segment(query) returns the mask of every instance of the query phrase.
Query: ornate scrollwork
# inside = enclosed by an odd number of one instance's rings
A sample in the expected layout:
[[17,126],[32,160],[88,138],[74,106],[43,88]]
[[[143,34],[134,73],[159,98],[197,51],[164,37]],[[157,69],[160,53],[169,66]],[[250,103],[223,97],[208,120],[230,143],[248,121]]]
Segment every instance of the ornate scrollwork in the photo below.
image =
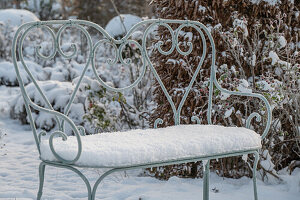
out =
[[154,123],[154,127],[155,129],[158,128],[158,124],[161,124],[159,125],[163,124],[163,120],[161,118],[157,118]]
[[118,48],[115,43],[111,40],[107,39],[103,39],[98,41],[97,41],[94,46],[93,49],[93,55],[96,55],[96,52],[100,45],[106,43],[112,46],[114,48],[111,48],[115,51],[115,55],[114,59],[108,58],[107,57],[106,63],[110,65],[116,64],[118,61]]
[[156,45],[155,45],[159,52],[164,55],[170,55],[174,50],[176,45],[174,32],[172,28],[166,23],[164,23],[160,21],[156,24],[159,26],[163,26],[167,28],[168,29],[172,39],[171,38],[172,43],[171,48],[167,51],[162,50],[161,46],[164,44],[161,40],[156,43]]
[[82,126],[77,126],[77,128],[79,131],[81,135],[81,136],[85,136],[86,135],[85,130],[86,129]]
[[[191,42],[188,42],[187,44],[189,48],[187,51],[182,51],[179,46],[178,37],[184,27],[192,27],[198,31],[201,37],[202,41],[202,45],[203,45],[201,58],[199,63],[187,88],[186,87],[184,95],[179,104],[178,108],[176,108],[174,103],[172,99],[168,93],[164,85],[156,71],[151,62],[147,51],[145,51],[147,60],[149,64],[150,68],[163,91],[167,99],[171,106],[174,116],[175,125],[180,124],[180,113],[185,101],[200,70],[206,56],[206,39],[204,35],[202,29],[206,26],[200,27],[196,22],[182,21],[178,22],[178,24],[182,24],[177,28],[175,35],[175,32],[167,22],[163,22],[160,20],[156,20],[155,23],[151,24],[146,30],[144,34],[144,40],[146,38],[150,31],[149,31],[154,25],[166,27],[169,31],[171,35],[172,39],[172,44],[171,48],[167,51],[163,51],[161,48],[163,42],[159,40],[156,44],[157,49],[160,53],[164,55],[168,55],[172,53],[175,48],[180,55],[186,56],[190,54],[193,50],[193,46]],[[143,41],[143,47],[145,50],[145,41]],[[208,34],[210,33],[206,30],[203,31]],[[175,21],[169,23],[176,23],[176,19]]]
[[[189,41],[188,40],[187,45],[189,48],[186,52],[182,51],[179,46],[178,39],[179,35],[181,31],[184,27],[190,27],[190,24],[188,23],[184,23],[186,24],[181,24],[177,29],[175,38],[175,42],[176,50],[182,55],[186,56],[190,54],[192,52],[193,48],[193,44]],[[201,30],[200,32],[202,33]]]
[[252,124],[250,124],[252,119],[255,117],[257,122],[260,122],[261,120],[261,115],[260,115],[256,112],[254,112],[250,114],[246,121],[246,128],[250,128],[250,125]]
[[50,55],[46,56],[44,55],[40,52],[41,46],[39,45],[35,46],[35,51],[37,56],[42,59],[44,60],[48,60],[54,58],[54,57],[56,54],[57,45],[56,41],[56,37],[54,31],[49,27],[45,25],[39,25],[41,26],[37,26],[37,27],[45,30],[50,33],[50,35],[52,39],[52,43],[53,49]]
[[41,138],[42,136],[46,136],[47,132],[46,134],[46,131],[41,131],[41,133],[40,131],[38,135],[39,143],[41,142]]
[[[94,56],[92,60],[92,67],[94,74],[96,78],[102,86],[111,91],[117,92],[121,92],[132,88],[136,86],[142,79],[143,78],[146,71],[146,62],[144,54],[144,50],[142,46],[137,41],[128,39],[128,35],[126,40],[124,38],[121,40],[115,41],[111,39],[104,39],[97,41],[93,48],[93,54]],[[130,45],[133,44],[138,48],[142,55],[141,56],[142,63],[141,72],[136,80],[131,84],[122,88],[116,88],[112,87],[105,83],[102,79],[98,74],[95,63],[95,58],[96,52],[100,45],[106,43],[110,44],[113,48],[115,55],[114,59],[107,59],[106,62],[111,65],[117,63],[118,61],[124,65],[130,65],[131,63],[131,59],[129,58],[123,58],[123,57],[122,53],[126,45]],[[119,47],[115,43],[120,44]]]
[[71,164],[76,162],[79,158],[81,154],[82,150],[82,146],[80,137],[78,138],[77,139],[78,149],[76,157],[72,160],[67,160],[62,157],[58,154],[57,153],[54,147],[53,142],[54,137],[58,137],[56,136],[62,137],[62,140],[65,141],[69,138],[67,136],[64,132],[60,131],[56,131],[52,132],[50,137],[49,140],[49,145],[51,150],[53,154],[56,158],[59,161],[65,163]]
[[201,124],[201,123],[200,119],[196,116],[192,116],[191,119],[191,121],[197,124]]
[[62,31],[65,31],[67,27],[73,27],[73,26],[81,30],[83,29],[82,27],[78,25],[75,25],[68,23],[66,24],[61,27],[60,28],[57,34],[56,40],[57,46],[57,50],[59,54],[63,57],[67,59],[69,59],[73,57],[78,53],[78,49],[76,44],[75,43],[71,43],[70,49],[71,48],[72,50],[70,54],[68,54],[64,53],[62,49],[61,48],[61,41],[60,41],[62,33],[64,32]]

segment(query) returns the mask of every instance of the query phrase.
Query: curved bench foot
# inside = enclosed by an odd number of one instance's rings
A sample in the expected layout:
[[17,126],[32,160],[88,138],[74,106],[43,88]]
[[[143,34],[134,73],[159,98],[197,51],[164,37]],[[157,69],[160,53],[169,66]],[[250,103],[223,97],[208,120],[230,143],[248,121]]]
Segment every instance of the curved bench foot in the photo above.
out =
[[87,178],[77,169],[73,167],[69,166],[65,166],[64,168],[72,170],[74,172],[80,176],[80,177],[84,182],[87,188],[88,192],[88,200],[92,200],[91,189],[90,183],[89,182]]
[[[87,178],[77,169],[71,166],[55,164],[53,163],[45,163],[43,161],[40,165],[40,186],[38,194],[38,198],[36,199],[40,200],[41,196],[42,196],[42,192],[44,177],[44,173],[45,165],[49,165],[55,167],[68,169],[76,173],[84,182],[87,188],[88,194],[88,200],[91,200],[92,198],[91,187],[89,182]],[[43,164],[43,168],[42,166]],[[42,173],[42,177],[41,175]]]
[[37,200],[40,200],[42,195],[43,186],[44,182],[44,178],[45,168],[46,164],[43,162],[41,162],[39,166],[39,188],[37,196]]
[[109,175],[117,171],[120,171],[117,169],[113,169],[109,170],[99,177],[97,181],[95,183],[93,188],[92,195],[91,194],[92,198],[90,199],[95,200],[96,196],[96,192],[97,188],[104,178]]
[[257,151],[254,153],[255,159],[253,169],[253,179],[254,195],[254,200],[258,200],[257,189],[256,178],[256,174],[257,166],[259,158],[259,153]]

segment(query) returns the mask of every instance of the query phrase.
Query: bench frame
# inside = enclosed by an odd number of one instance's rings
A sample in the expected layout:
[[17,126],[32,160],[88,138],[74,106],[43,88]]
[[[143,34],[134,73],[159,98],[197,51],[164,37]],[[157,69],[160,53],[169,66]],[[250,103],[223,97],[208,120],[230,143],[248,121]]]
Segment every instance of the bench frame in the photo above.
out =
[[[213,155],[202,157],[197,157],[180,160],[172,160],[164,162],[152,163],[122,167],[117,167],[110,169],[101,176],[98,179],[92,188],[88,180],[76,167],[84,167],[95,168],[95,166],[76,166],[76,162],[80,157],[82,149],[81,137],[85,137],[85,131],[83,127],[75,125],[73,121],[67,116],[71,108],[71,106],[87,68],[91,66],[96,76],[96,78],[102,86],[111,91],[121,92],[134,87],[140,82],[148,66],[161,87],[172,109],[175,125],[180,125],[180,113],[189,92],[198,74],[206,56],[207,46],[207,39],[210,43],[211,51],[211,71],[209,89],[209,94],[207,116],[208,124],[212,124],[211,118],[212,108],[212,100],[214,85],[220,91],[231,95],[248,96],[258,98],[265,103],[267,117],[265,129],[260,138],[264,139],[270,128],[272,117],[271,112],[271,108],[266,98],[260,94],[230,91],[223,88],[219,85],[216,78],[215,65],[216,50],[213,39],[208,29],[201,23],[197,21],[153,19],[143,21],[132,27],[122,39],[117,40],[110,36],[103,28],[96,24],[88,21],[80,20],[60,20],[31,22],[21,25],[15,34],[12,46],[12,56],[14,65],[22,95],[24,99],[27,115],[31,126],[38,151],[40,155],[40,145],[41,137],[46,135],[46,131],[40,131],[38,134],[30,108],[40,111],[49,113],[54,115],[59,129],[52,132],[49,139],[49,143],[52,153],[59,162],[50,162],[41,159],[39,170],[39,178],[40,182],[37,199],[41,199],[43,187],[45,169],[46,165],[61,168],[65,168],[73,171],[80,176],[86,185],[88,193],[88,200],[94,200],[98,186],[105,177],[114,172],[134,169],[139,168],[145,168],[200,161],[201,160],[207,160],[204,169],[203,200],[209,200],[209,178],[210,160],[214,159],[247,154],[254,154],[255,159],[253,167],[253,177],[254,199],[258,200],[256,182],[256,170],[259,157],[259,149],[255,149],[248,151],[233,152],[225,154]],[[47,99],[43,91],[40,87],[28,68],[24,60],[22,49],[24,40],[28,34],[37,28],[43,29],[51,35],[53,42],[53,48],[51,54],[46,56],[40,53],[40,46],[37,46],[35,50],[37,56],[45,60],[54,58],[57,52],[63,57],[69,59],[77,54],[77,46],[74,44],[71,45],[73,52],[66,54],[61,48],[61,36],[63,31],[69,27],[74,27],[83,33],[87,39],[87,43],[90,49],[88,58],[85,66],[77,84],[71,96],[71,98],[63,113],[55,111]],[[190,54],[194,48],[192,42],[187,42],[189,49],[186,51],[182,51],[179,46],[178,36],[180,31],[185,27],[191,27],[198,31],[201,37],[203,48],[201,59],[195,72],[177,109],[164,85],[152,64],[146,49],[146,45],[147,37],[154,26],[162,26],[169,30],[171,36],[172,44],[171,48],[167,51],[162,50],[161,46],[164,42],[160,41],[156,42],[156,47],[159,52],[164,55],[169,55],[176,49],[180,54],[185,56]],[[125,65],[129,64],[131,60],[122,58],[122,51],[126,45],[135,44],[140,50],[143,63],[142,72],[136,81],[127,87],[121,88],[114,88],[106,84],[97,74],[95,66],[95,52],[101,43],[110,43],[116,52],[116,56],[114,60],[108,58],[106,63],[113,64],[120,62]],[[56,153],[53,142],[54,137],[59,136],[64,140],[68,138],[64,131],[65,123],[69,124],[77,138],[78,150],[76,157],[72,160],[66,160]],[[29,97],[25,89],[23,81],[21,77],[17,60],[20,60],[34,85],[41,95],[46,104],[46,108],[35,104]],[[141,44],[134,40],[130,39],[131,34],[144,24],[148,26],[144,32]],[[94,28],[105,37],[94,44],[88,31],[84,26],[88,26]],[[246,121],[246,128],[250,128],[250,123],[254,117],[259,123],[261,116],[255,112],[250,114]],[[154,128],[163,123],[162,118],[155,119]],[[200,120],[197,116],[193,116],[190,121],[200,124]],[[56,34],[51,27],[51,25],[61,25]],[[177,24],[180,26],[175,30],[171,29],[170,24]]]

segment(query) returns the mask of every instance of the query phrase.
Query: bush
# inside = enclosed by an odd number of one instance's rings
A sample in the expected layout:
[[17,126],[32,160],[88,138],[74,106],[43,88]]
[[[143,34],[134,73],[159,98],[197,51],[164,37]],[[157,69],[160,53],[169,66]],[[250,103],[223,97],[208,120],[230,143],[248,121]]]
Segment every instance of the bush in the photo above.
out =
[[[259,164],[259,168],[263,178],[278,177],[276,171],[290,166],[295,160],[299,159],[299,108],[299,74],[298,39],[300,3],[286,0],[277,2],[273,5],[263,1],[243,1],[233,0],[225,1],[215,0],[211,1],[155,0],[155,4],[158,17],[162,18],[198,20],[207,26],[213,35],[217,51],[217,77],[221,86],[230,90],[256,92],[263,94],[271,103],[273,110],[273,116],[272,127],[268,136],[264,141],[264,148],[261,153],[261,160]],[[199,55],[201,55],[201,44],[196,30],[189,29],[180,34],[181,47],[184,51],[186,41],[193,41],[194,49],[190,56],[182,56],[177,53],[172,53],[171,58],[175,62],[170,62],[170,58],[160,54],[155,54],[156,68],[177,107],[185,91],[174,92],[179,88],[186,87],[199,61]],[[257,112],[264,116],[265,112],[263,105],[260,101],[250,98],[239,98],[223,94],[215,89],[214,94],[214,103],[212,120],[214,124],[245,126],[245,122],[250,113]],[[191,116],[198,116],[203,124],[207,123],[206,116],[208,93],[207,83],[210,72],[209,54],[188,97],[181,113],[181,123],[191,123]],[[212,160],[212,167],[219,175],[236,178],[246,175],[251,177],[251,169],[253,158],[249,157],[246,162],[240,157]],[[155,169],[149,173],[161,178],[167,178],[173,175],[188,177],[194,177],[201,176],[202,165],[198,162]],[[152,124],[156,118],[164,116],[164,127],[173,124],[171,109],[161,89],[158,86],[155,90],[155,100],[158,104],[158,107],[151,117]],[[164,41],[164,48],[168,50],[171,44],[167,39],[169,35],[168,31],[160,26],[159,31],[162,36],[160,40]],[[260,134],[264,128],[264,122],[250,125]]]

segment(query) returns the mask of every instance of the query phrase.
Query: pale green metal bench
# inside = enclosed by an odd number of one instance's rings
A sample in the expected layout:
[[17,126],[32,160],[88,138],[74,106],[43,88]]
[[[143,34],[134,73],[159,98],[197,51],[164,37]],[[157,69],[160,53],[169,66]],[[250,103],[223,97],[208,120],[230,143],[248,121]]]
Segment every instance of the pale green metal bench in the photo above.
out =
[[[12,57],[21,91],[23,96],[28,117],[40,157],[41,161],[39,169],[40,184],[37,199],[41,199],[43,187],[45,167],[47,165],[62,168],[70,169],[79,175],[86,185],[88,192],[88,200],[94,200],[97,188],[101,181],[108,175],[114,172],[139,168],[148,168],[150,167],[206,160],[204,168],[203,200],[209,200],[209,160],[219,158],[249,154],[254,154],[255,158],[253,169],[254,200],[257,200],[256,175],[256,170],[259,157],[258,151],[261,147],[246,147],[239,151],[228,150],[224,153],[200,155],[191,157],[183,156],[173,159],[151,161],[139,163],[127,163],[120,165],[109,166],[93,165],[78,164],[85,147],[82,142],[84,138],[93,136],[85,136],[84,127],[76,126],[72,120],[67,116],[69,112],[76,93],[81,83],[87,68],[91,67],[95,74],[97,79],[102,86],[109,90],[119,92],[135,87],[142,79],[147,66],[149,67],[164,93],[172,108],[175,125],[175,127],[180,127],[180,113],[189,92],[198,74],[206,56],[207,46],[206,42],[209,41],[211,50],[211,71],[209,89],[209,94],[207,116],[208,123],[212,124],[211,118],[212,110],[212,99],[214,87],[222,92],[232,95],[247,96],[259,98],[265,103],[267,113],[267,119],[264,131],[259,138],[260,141],[265,138],[269,130],[271,121],[271,108],[266,98],[259,94],[229,91],[223,88],[217,83],[215,68],[215,59],[216,53],[213,39],[209,31],[204,25],[197,21],[152,19],[143,21],[133,26],[121,40],[117,40],[111,37],[103,28],[92,22],[80,20],[68,20],[48,21],[32,22],[21,25],[15,35],[12,47]],[[25,64],[22,50],[24,40],[29,33],[37,28],[42,28],[50,34],[54,42],[53,44],[54,48],[50,56],[43,55],[39,52],[39,48],[36,48],[36,54],[39,58],[46,59],[53,59],[57,52],[63,57],[71,58],[77,53],[77,47],[72,45],[74,52],[68,55],[61,50],[61,36],[63,31],[69,27],[75,27],[81,31],[87,39],[87,45],[91,49],[85,66],[68,104],[63,113],[58,112],[54,110],[37,82]],[[165,26],[170,32],[172,43],[171,48],[167,51],[162,50],[161,46],[163,42],[159,41],[156,46],[157,50],[162,54],[169,55],[176,50],[182,55],[189,55],[193,49],[193,45],[188,41],[189,50],[183,52],[179,47],[178,35],[183,28],[187,27],[191,27],[198,31],[201,37],[203,48],[200,62],[194,74],[178,107],[175,106],[164,85],[150,60],[146,47],[147,36],[155,26]],[[117,53],[115,60],[107,60],[111,65],[119,61],[126,66],[127,62],[122,56],[122,51],[125,45],[134,44],[140,49],[143,63],[142,72],[136,81],[132,84],[123,88],[114,88],[106,84],[97,74],[95,66],[95,52],[99,45],[104,42],[109,43],[114,47]],[[50,151],[54,159],[48,160],[43,158],[41,150],[42,138],[46,133],[45,131],[37,132],[33,118],[31,108],[43,112],[49,113],[54,115],[58,124],[59,129],[52,132],[48,143]],[[17,60],[21,61],[32,82],[41,95],[45,102],[46,108],[40,106],[34,103],[27,94],[21,77]],[[67,159],[57,153],[55,146],[53,141],[58,139],[54,136],[61,136],[65,142],[71,141],[75,142],[77,149],[75,158],[71,159]],[[105,168],[110,168],[107,172],[102,175],[96,182],[92,188],[87,178],[77,169],[78,167]],[[129,38],[139,27],[147,25],[142,38],[141,44]],[[86,26],[87,26],[95,29],[105,37],[94,44]],[[246,121],[246,128],[250,128],[250,122],[255,117],[257,121],[261,121],[261,116],[255,112],[250,114]],[[64,132],[65,123],[69,124],[73,131],[75,136],[67,136]],[[162,124],[162,119],[158,118],[154,124],[154,128],[157,128],[158,124]],[[193,116],[191,120],[200,124],[200,120],[197,116]],[[174,30],[171,28],[171,24],[177,24],[179,27]],[[58,30],[56,34],[53,30]]]

